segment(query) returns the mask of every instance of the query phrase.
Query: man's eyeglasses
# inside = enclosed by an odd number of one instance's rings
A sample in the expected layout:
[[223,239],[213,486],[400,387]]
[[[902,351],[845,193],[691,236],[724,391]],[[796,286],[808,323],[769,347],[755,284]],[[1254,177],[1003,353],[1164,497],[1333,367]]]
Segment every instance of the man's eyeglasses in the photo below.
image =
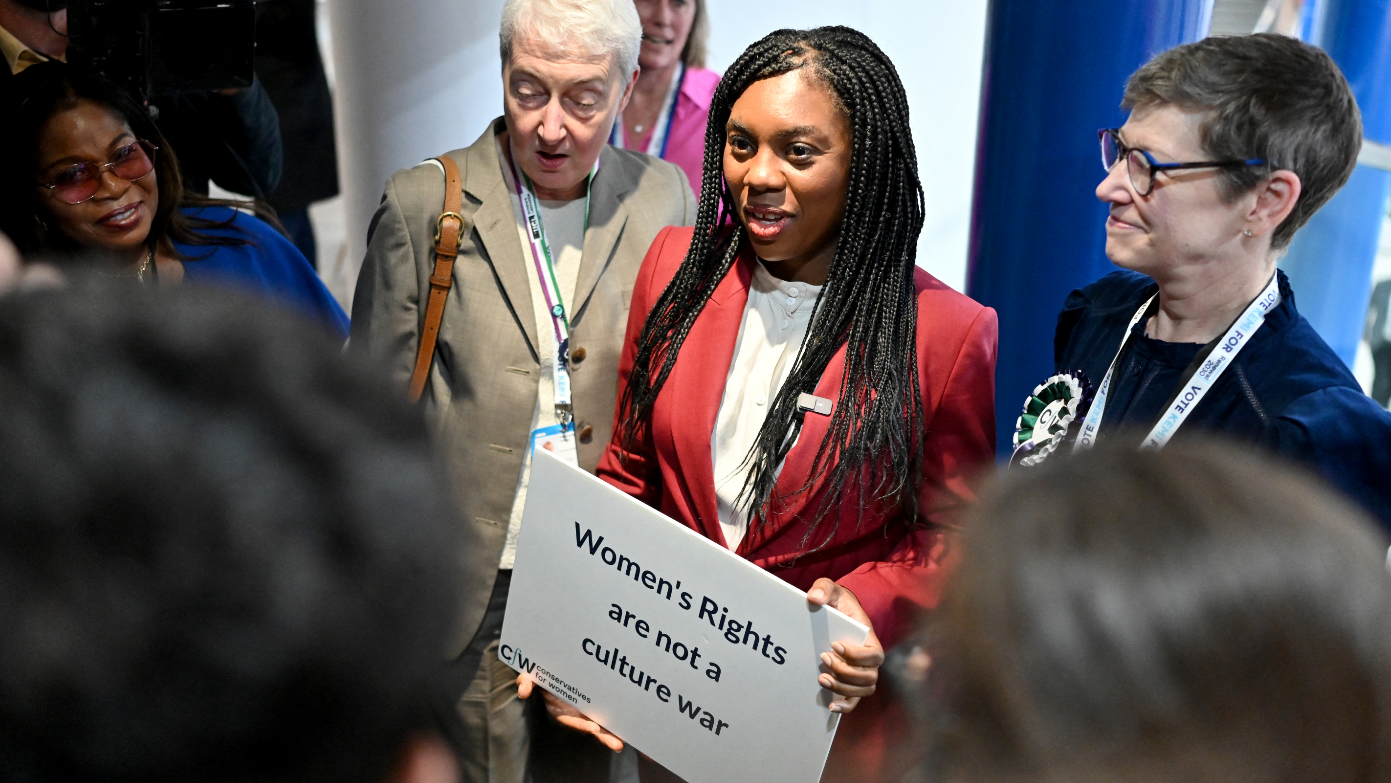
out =
[[61,170],[48,182],[39,182],[40,186],[53,191],[58,198],[66,203],[76,205],[92,199],[99,191],[104,173],[109,170],[117,177],[133,182],[149,175],[154,168],[155,153],[159,148],[146,140],[138,140],[117,150],[107,164],[103,165],[86,162],[69,166]]
[[1100,129],[1099,134],[1103,167],[1109,173],[1121,159],[1126,160],[1130,181],[1139,196],[1148,196],[1154,189],[1156,174],[1176,170],[1214,167],[1227,168],[1262,165],[1266,162],[1260,159],[1175,163],[1159,163],[1147,151],[1126,146],[1118,136],[1119,129]]

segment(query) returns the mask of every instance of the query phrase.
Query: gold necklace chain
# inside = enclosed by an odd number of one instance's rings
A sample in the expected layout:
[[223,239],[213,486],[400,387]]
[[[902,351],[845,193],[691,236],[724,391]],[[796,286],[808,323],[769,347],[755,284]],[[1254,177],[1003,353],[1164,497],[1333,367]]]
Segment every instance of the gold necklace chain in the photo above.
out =
[[153,261],[154,255],[153,249],[150,249],[137,271],[137,281],[143,283],[145,280],[145,274],[149,269]]
[[[145,280],[146,273],[150,271],[154,262],[154,250],[147,250],[147,254],[140,264],[136,271],[137,281],[143,283]],[[124,272],[111,273],[103,271],[100,264],[91,268],[99,275],[103,277],[114,278],[129,278]]]

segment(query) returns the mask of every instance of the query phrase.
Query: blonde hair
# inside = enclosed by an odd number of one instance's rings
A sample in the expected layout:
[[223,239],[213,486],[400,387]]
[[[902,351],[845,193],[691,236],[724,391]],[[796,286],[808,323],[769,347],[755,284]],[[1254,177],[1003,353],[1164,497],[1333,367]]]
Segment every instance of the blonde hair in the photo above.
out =
[[706,63],[708,38],[710,33],[710,25],[705,0],[691,0],[695,6],[695,11],[691,28],[688,34],[688,38],[682,52],[682,60],[688,68],[704,68]]
[[641,39],[641,24],[633,0],[507,0],[502,11],[500,34],[500,53],[504,64],[510,59],[513,41],[521,34],[533,38],[539,43],[558,52],[600,58],[612,55],[614,66],[620,68],[625,85],[636,70]]

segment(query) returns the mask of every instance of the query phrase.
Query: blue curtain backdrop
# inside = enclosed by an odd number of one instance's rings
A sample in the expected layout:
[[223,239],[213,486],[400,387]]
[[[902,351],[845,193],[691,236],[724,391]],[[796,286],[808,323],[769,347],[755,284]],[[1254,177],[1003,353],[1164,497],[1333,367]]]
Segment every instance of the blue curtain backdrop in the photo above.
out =
[[[1299,310],[1346,363],[1351,367],[1363,331],[1371,290],[1371,275],[1391,188],[1391,172],[1359,164],[1348,183],[1299,231],[1280,265],[1289,274]],[[1391,0],[1306,0],[1310,5],[1306,38],[1327,51],[1345,73],[1362,112],[1364,139],[1391,145]]]
[[1095,197],[1094,189],[1103,177],[1096,129],[1121,125],[1126,117],[1119,107],[1126,78],[1159,51],[1206,36],[1211,16],[1211,0],[1115,0],[1105,3],[1081,3],[1070,0],[991,0],[987,28],[968,275],[968,295],[997,310],[1000,320],[1000,346],[996,384],[998,447],[1007,456],[1015,422],[1027,394],[1052,372],[1055,319],[1068,293],[1115,269],[1104,255],[1106,210]]

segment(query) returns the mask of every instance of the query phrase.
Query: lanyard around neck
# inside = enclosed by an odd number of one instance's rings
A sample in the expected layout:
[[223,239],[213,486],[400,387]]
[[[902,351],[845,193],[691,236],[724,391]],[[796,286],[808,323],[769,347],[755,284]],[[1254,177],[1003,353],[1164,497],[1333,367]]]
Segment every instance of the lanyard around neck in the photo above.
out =
[[[1216,342],[1214,349],[1189,377],[1185,378],[1163,414],[1142,443],[1142,448],[1162,448],[1171,438],[1263,323],[1266,315],[1281,302],[1277,274],[1272,276],[1266,287]],[[1112,383],[1114,370],[1136,326],[1145,317],[1158,293],[1143,303],[1129,322],[1118,349],[1096,394],[1073,446],[1074,451],[1093,447],[1095,443]]]
[[[554,332],[557,349],[555,360],[555,411],[562,428],[567,430],[573,427],[573,403],[568,369],[569,353],[569,322],[555,270],[553,255],[548,242],[542,221],[539,202],[531,182],[515,163],[514,156],[509,156],[517,193],[521,204],[534,265]],[[592,184],[600,164],[597,160],[586,182],[584,229],[587,234]]]
[[[652,129],[645,153],[665,160],[670,134],[670,130],[675,114],[675,107],[679,98],[680,88],[687,67],[684,62],[678,65],[661,110]],[[627,142],[621,115],[616,122],[610,136],[610,144],[619,148],[627,148]]]

